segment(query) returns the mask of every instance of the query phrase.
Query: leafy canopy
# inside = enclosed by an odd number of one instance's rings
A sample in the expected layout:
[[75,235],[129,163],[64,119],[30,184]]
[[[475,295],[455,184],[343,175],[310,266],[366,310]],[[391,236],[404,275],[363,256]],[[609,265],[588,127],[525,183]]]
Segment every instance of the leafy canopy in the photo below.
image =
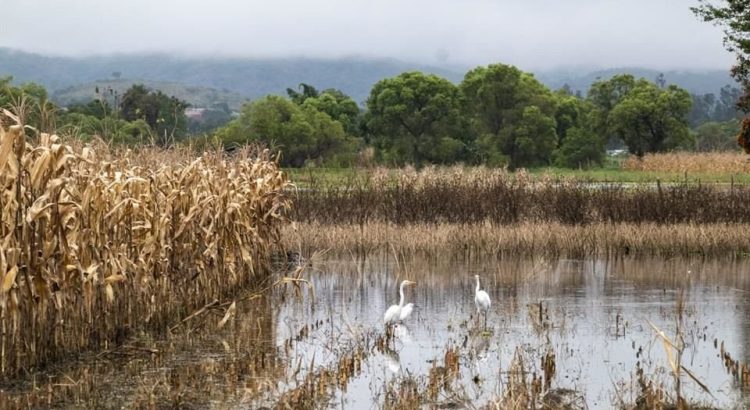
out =
[[399,164],[410,163],[421,164],[426,162],[437,163],[446,163],[458,161],[466,157],[467,147],[466,135],[464,132],[459,89],[449,81],[434,75],[429,75],[418,72],[407,72],[395,77],[383,80],[375,84],[367,101],[368,110],[365,120],[365,127],[369,137],[380,150],[382,158],[387,162]]
[[468,72],[460,86],[465,103],[465,112],[470,117],[473,131],[477,136],[477,144],[480,161],[495,165],[507,164],[511,167],[545,165],[550,162],[552,152],[557,146],[556,122],[554,117],[556,109],[556,102],[551,92],[530,74],[508,65],[495,64],[485,67],[478,67]]
[[310,105],[304,104],[300,106],[286,98],[271,95],[244,106],[239,117],[217,133],[225,144],[233,144],[262,143],[274,149],[279,149],[283,152],[281,162],[285,166],[300,167],[309,163],[340,165],[351,162],[357,141],[348,136],[339,122],[334,120],[327,114],[316,109]]

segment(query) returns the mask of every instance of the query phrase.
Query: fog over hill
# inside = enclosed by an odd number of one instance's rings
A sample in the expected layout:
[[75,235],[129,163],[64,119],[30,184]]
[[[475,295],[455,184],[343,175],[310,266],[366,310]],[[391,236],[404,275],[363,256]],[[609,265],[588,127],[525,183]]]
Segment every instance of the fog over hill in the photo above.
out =
[[[392,59],[364,58],[268,58],[262,59],[181,57],[165,54],[130,54],[75,57],[47,56],[0,47],[0,76],[13,76],[16,83],[32,81],[45,85],[52,95],[64,102],[75,100],[70,94],[81,95],[81,84],[94,86],[94,82],[105,84],[119,78],[130,81],[143,81],[154,86],[160,82],[200,88],[201,95],[212,94],[225,95],[235,103],[243,98],[253,99],[268,94],[283,94],[286,89],[304,82],[321,89],[337,88],[352,96],[358,103],[364,103],[373,84],[379,80],[410,70],[416,70],[436,74],[458,83],[470,67],[423,65]],[[567,83],[572,89],[585,93],[592,82],[600,78],[605,79],[617,73],[626,72],[652,80],[662,71],[644,68],[633,67],[598,70],[587,68],[538,71],[535,75],[554,90]],[[663,71],[668,82],[679,85],[694,93],[718,92],[722,86],[733,83],[726,70],[686,70]]]

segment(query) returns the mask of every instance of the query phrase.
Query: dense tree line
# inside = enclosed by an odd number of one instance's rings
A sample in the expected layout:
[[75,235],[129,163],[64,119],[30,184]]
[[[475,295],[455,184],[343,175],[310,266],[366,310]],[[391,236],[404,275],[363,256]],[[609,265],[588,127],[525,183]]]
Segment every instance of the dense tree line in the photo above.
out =
[[185,115],[186,102],[136,84],[120,96],[110,90],[97,90],[97,98],[91,102],[59,109],[48,102],[43,88],[30,84],[13,87],[8,80],[1,84],[0,105],[10,106],[16,95],[28,95],[39,108],[29,117],[49,128],[66,128],[83,137],[100,136],[110,141],[131,143],[148,142],[166,145],[186,140],[190,132],[209,132],[227,147],[251,143],[261,143],[283,152],[282,161],[285,166],[345,166],[375,162],[391,166],[464,163],[514,168],[548,166],[575,168],[597,166],[603,163],[607,147],[622,147],[635,155],[679,149],[696,150],[732,149],[734,136],[739,127],[737,111],[732,102],[740,91],[726,86],[718,95],[696,96],[659,78],[652,81],[623,74],[594,82],[586,94],[572,93],[569,86],[553,92],[530,74],[510,65],[494,64],[469,70],[458,85],[439,76],[414,71],[381,80],[374,85],[363,107],[338,89],[319,90],[309,83],[287,89],[287,96],[270,95],[246,104],[234,120],[228,110],[217,106],[203,112],[211,114],[200,126],[188,125]]
[[[355,161],[358,153],[369,147],[374,150],[375,160],[386,165],[463,163],[507,166],[511,168],[544,166],[585,167],[600,165],[605,157],[605,148],[610,141],[619,141],[634,155],[677,149],[696,149],[696,134],[689,130],[689,116],[693,102],[689,93],[678,87],[622,75],[595,82],[586,96],[574,95],[566,88],[553,92],[530,74],[508,65],[496,64],[470,70],[459,85],[438,76],[416,72],[408,72],[376,82],[363,109],[338,90],[319,91],[307,83],[286,91],[289,97],[270,96],[257,100],[246,107],[238,118],[218,132],[221,139],[228,143],[262,142],[282,149],[284,165],[297,166],[308,164],[347,165]],[[715,140],[717,130],[703,130]]]

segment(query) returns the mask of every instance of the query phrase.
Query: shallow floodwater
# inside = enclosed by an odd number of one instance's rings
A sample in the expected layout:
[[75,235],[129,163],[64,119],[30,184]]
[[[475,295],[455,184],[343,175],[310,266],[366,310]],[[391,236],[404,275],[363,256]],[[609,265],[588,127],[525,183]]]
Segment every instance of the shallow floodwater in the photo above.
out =
[[[437,367],[444,366],[447,349],[457,353],[458,371],[449,384],[422,404],[472,408],[494,403],[506,396],[520,356],[527,374],[545,375],[541,359],[554,355],[554,369],[544,390],[567,391],[573,403],[591,408],[611,408],[623,403],[634,404],[639,393],[636,372],[639,366],[647,378],[673,396],[673,376],[663,340],[657,336],[649,321],[674,341],[679,314],[684,348],[680,363],[710,390],[706,392],[683,371],[680,391],[691,402],[719,408],[741,408],[750,405],[746,390],[728,373],[720,356],[721,345],[732,358],[745,364],[750,358],[750,264],[746,261],[710,261],[677,259],[499,260],[492,258],[414,258],[396,261],[390,254],[363,259],[331,256],[316,261],[302,276],[313,288],[288,284],[264,297],[238,302],[236,316],[224,327],[217,326],[226,309],[217,309],[177,327],[164,341],[138,337],[124,349],[113,349],[112,354],[88,356],[30,376],[27,381],[2,387],[1,393],[10,403],[73,406],[122,407],[175,404],[181,407],[247,408],[272,407],[304,383],[309,373],[330,375],[349,355],[356,354],[361,360],[347,376],[320,388],[327,393],[315,399],[316,406],[338,408],[381,408],[405,379],[423,387]],[[383,346],[383,314],[389,305],[398,303],[398,283],[405,278],[418,282],[406,291],[406,301],[416,303],[415,311]],[[492,300],[486,331],[473,303],[476,273]]]
[[[524,260],[511,262],[483,261],[413,261],[397,264],[375,259],[356,268],[349,262],[329,263],[326,269],[312,277],[316,293],[316,303],[288,303],[279,308],[277,338],[284,339],[297,324],[329,317],[333,327],[319,331],[296,349],[297,356],[314,357],[321,366],[334,355],[330,346],[369,329],[382,329],[382,315],[389,305],[398,302],[397,285],[402,278],[419,282],[407,290],[407,301],[417,304],[414,314],[396,329],[392,352],[375,355],[367,361],[360,376],[351,381],[333,405],[346,408],[372,408],[382,399],[383,384],[394,378],[427,375],[436,361],[441,365],[446,347],[457,346],[461,355],[459,385],[463,390],[451,400],[485,403],[502,396],[507,383],[507,372],[518,348],[524,353],[530,370],[542,374],[541,359],[546,352],[554,351],[557,367],[551,386],[578,391],[589,408],[608,408],[617,404],[618,397],[635,400],[635,374],[637,361],[654,381],[672,385],[670,367],[662,339],[657,337],[649,321],[675,341],[678,298],[684,301],[682,329],[685,347],[681,363],[711,390],[709,395],[683,373],[682,394],[695,401],[718,407],[730,407],[748,403],[720,360],[718,344],[722,342],[733,358],[746,362],[750,356],[750,294],[749,267],[746,263],[669,260]],[[482,332],[483,324],[474,307],[474,274],[480,274],[483,288],[490,294],[493,304],[488,316],[488,332]]]

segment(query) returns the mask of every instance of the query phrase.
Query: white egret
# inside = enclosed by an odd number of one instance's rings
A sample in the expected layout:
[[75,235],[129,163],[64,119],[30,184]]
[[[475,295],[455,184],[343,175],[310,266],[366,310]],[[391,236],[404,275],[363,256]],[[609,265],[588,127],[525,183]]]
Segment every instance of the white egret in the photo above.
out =
[[489,309],[491,305],[491,301],[489,296],[487,292],[483,290],[480,290],[480,286],[479,275],[475,275],[476,280],[476,284],[475,297],[474,299],[478,314],[483,312],[485,321],[484,324],[485,330],[487,323],[487,314]]
[[399,291],[400,295],[400,299],[399,304],[390,306],[385,313],[384,318],[384,324],[389,325],[405,320],[411,313],[413,309],[413,304],[411,303],[404,305],[404,287],[408,285],[416,285],[416,282],[405,280],[401,282]]

